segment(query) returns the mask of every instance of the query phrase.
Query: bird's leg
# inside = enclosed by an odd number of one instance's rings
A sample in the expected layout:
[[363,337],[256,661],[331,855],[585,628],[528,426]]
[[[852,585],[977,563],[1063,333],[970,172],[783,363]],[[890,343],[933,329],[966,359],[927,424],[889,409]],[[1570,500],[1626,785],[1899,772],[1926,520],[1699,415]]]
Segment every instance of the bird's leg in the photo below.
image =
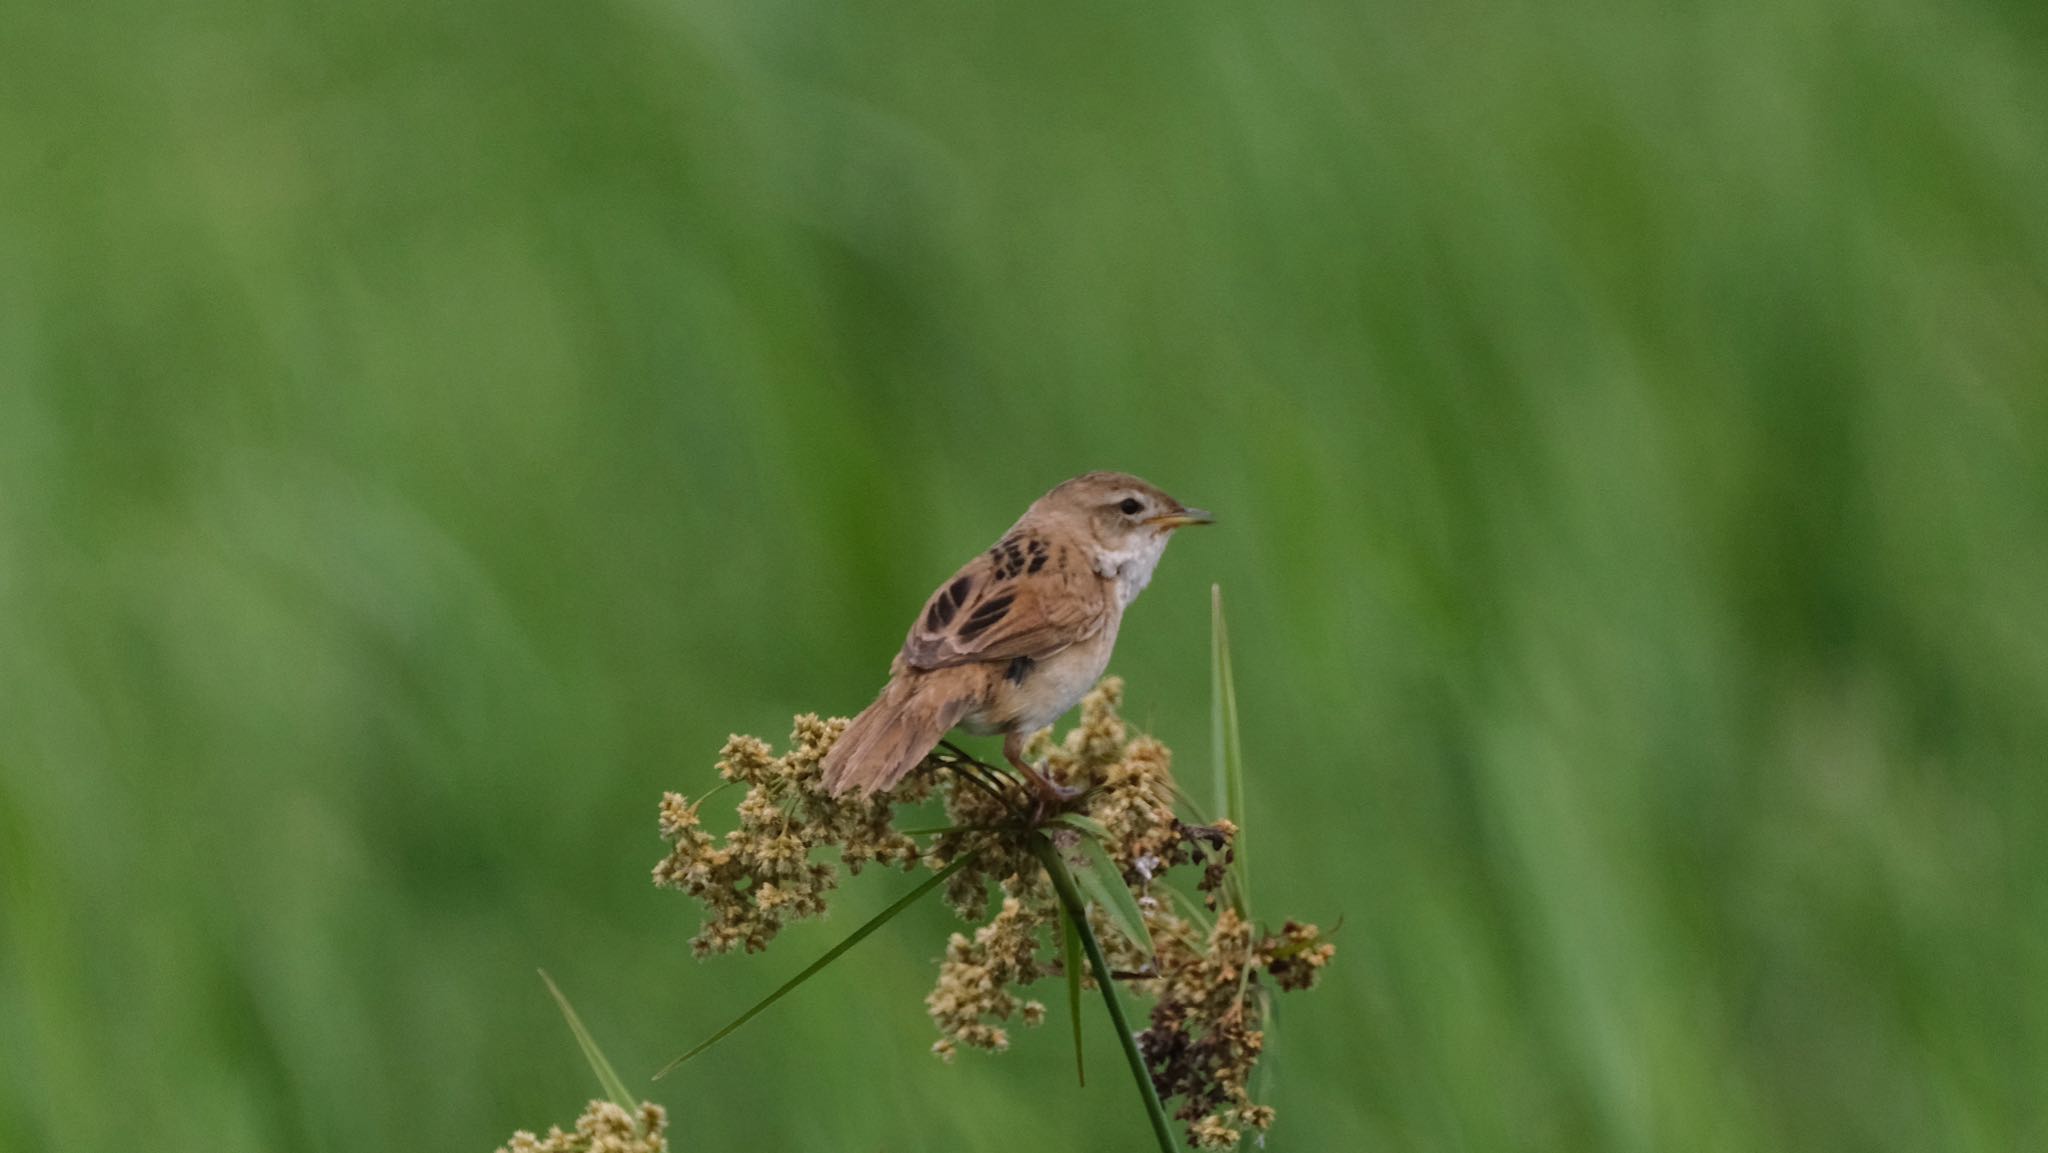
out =
[[1038,792],[1041,809],[1061,806],[1081,795],[1081,790],[1059,785],[1030,764],[1023,756],[1024,733],[1013,729],[1006,734],[1003,746],[1004,756]]

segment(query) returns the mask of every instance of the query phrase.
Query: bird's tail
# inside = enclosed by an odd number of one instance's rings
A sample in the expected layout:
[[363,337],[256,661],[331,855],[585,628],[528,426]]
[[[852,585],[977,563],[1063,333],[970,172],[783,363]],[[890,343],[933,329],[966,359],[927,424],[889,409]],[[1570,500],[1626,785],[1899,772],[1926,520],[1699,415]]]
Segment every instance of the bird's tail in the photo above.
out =
[[824,783],[834,797],[856,789],[866,796],[892,788],[920,762],[971,707],[971,695],[957,691],[956,678],[945,675],[952,669],[926,673],[907,672],[893,678],[874,703],[858,715],[829,750],[823,763]]

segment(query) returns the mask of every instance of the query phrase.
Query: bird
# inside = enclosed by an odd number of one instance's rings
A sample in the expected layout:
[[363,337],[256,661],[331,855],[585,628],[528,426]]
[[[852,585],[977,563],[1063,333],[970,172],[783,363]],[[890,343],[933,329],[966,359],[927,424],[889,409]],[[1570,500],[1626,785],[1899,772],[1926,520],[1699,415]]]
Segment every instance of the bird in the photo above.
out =
[[1187,506],[1138,476],[1100,470],[1066,480],[1038,498],[993,546],[963,566],[928,597],[891,665],[891,677],[876,699],[851,721],[823,758],[823,782],[834,798],[856,791],[865,797],[894,788],[955,726],[980,735],[1003,733],[1003,757],[1037,789],[1042,802],[1059,802],[1072,796],[1025,761],[1024,740],[1069,711],[1102,675],[1113,651],[1124,612],[1148,583],[1173,533],[1181,527],[1214,523],[1210,512]]

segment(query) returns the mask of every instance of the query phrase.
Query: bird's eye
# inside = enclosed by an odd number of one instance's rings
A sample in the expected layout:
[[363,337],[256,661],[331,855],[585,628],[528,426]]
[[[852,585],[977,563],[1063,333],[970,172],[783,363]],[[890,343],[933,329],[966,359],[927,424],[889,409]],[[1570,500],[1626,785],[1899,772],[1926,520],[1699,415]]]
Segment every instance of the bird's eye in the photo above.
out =
[[1135,515],[1141,511],[1144,506],[1142,502],[1135,498],[1126,498],[1117,506],[1124,515]]

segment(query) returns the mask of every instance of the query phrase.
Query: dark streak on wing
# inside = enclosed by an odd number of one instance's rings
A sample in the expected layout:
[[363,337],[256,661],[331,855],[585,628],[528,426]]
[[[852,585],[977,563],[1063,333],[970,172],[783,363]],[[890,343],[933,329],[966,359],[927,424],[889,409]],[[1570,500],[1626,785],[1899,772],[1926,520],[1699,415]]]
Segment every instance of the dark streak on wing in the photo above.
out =
[[1015,599],[1015,592],[1006,592],[981,603],[960,627],[956,636],[962,641],[971,641],[1001,620],[1007,613]]
[[1002,539],[988,551],[994,577],[998,580],[1012,580],[1027,572],[1037,572],[1042,568],[1049,551],[1048,543],[1042,538],[1021,536],[1013,534]]
[[1043,537],[1033,537],[1027,541],[1026,551],[1029,559],[1025,571],[1030,574],[1036,574],[1044,568],[1048,560],[1049,548],[1048,542]]
[[[1038,662],[1100,632],[1110,614],[1109,585],[1095,574],[1079,549],[1027,529],[1012,534],[970,562],[933,595],[906,638],[899,657],[911,669],[932,670],[980,662],[1009,678],[1029,677],[1036,666],[1011,668],[1020,655]],[[1028,581],[1019,581],[1026,571],[1045,573]],[[1032,567],[1043,556],[1043,568]]]
[[937,632],[950,622],[964,602],[972,584],[972,577],[964,575],[956,579],[933,598],[925,617],[925,627],[928,631]]

